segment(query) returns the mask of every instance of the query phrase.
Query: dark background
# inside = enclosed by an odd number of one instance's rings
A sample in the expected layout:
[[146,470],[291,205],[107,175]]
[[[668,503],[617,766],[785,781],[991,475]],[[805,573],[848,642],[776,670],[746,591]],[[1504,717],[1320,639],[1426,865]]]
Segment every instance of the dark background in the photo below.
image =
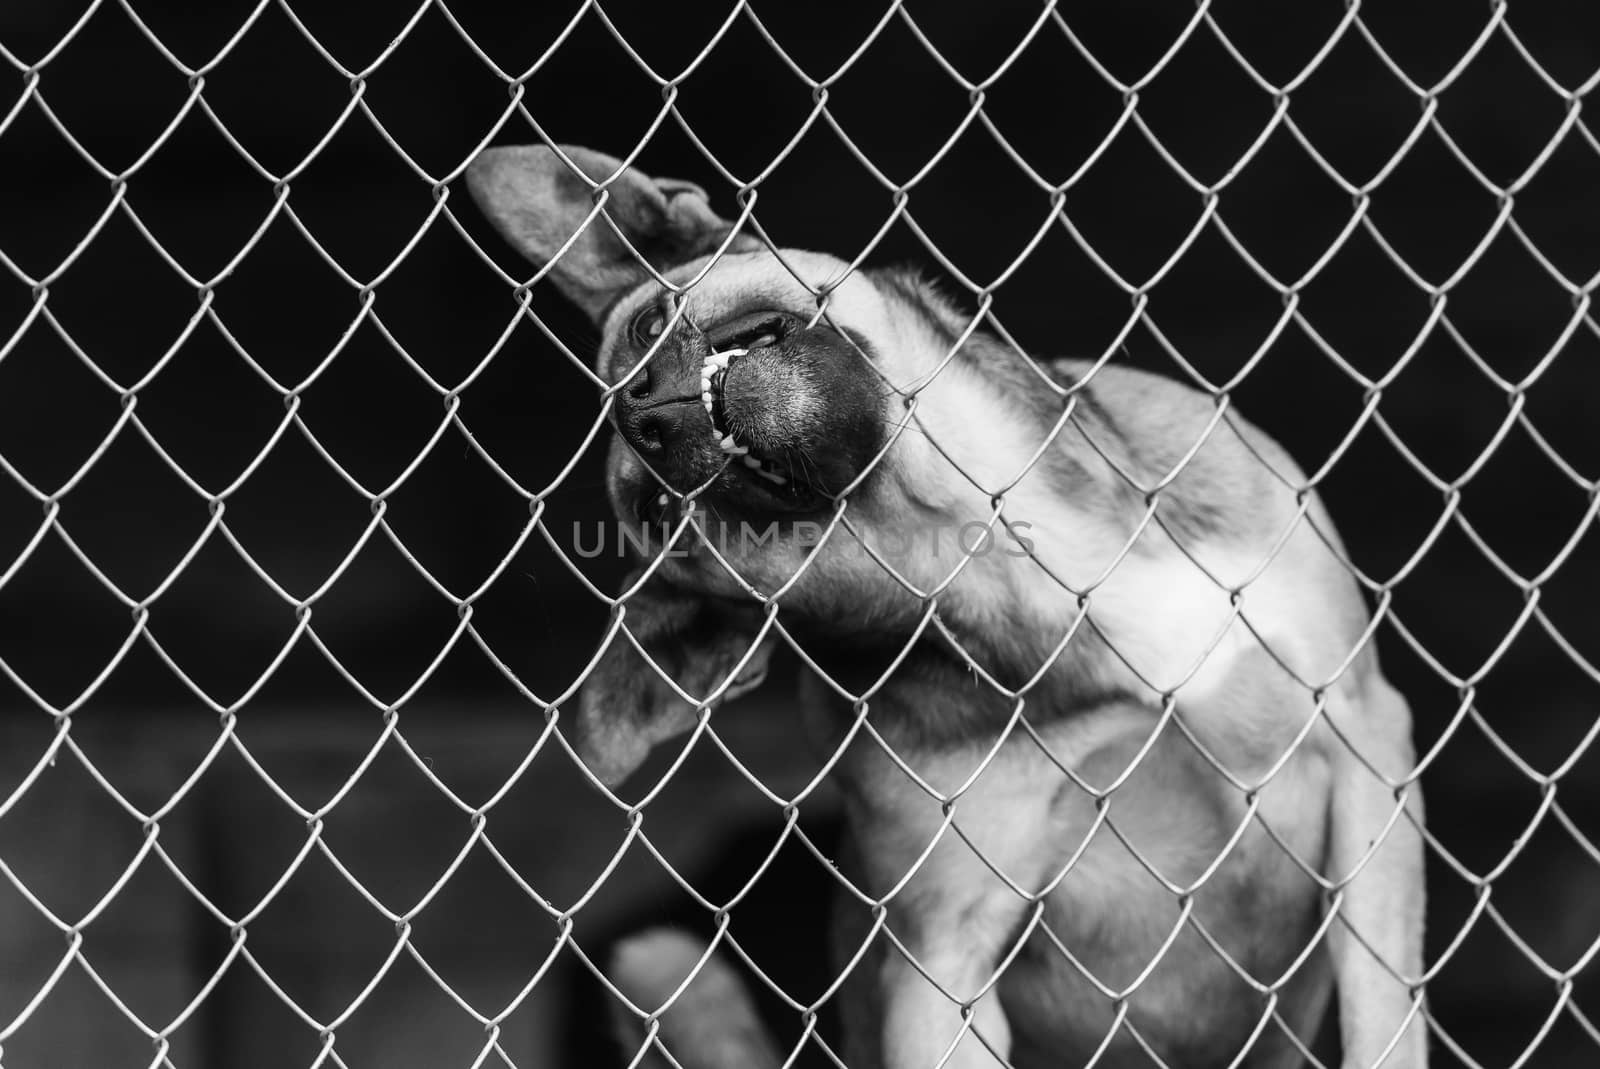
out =
[[[627,832],[627,814],[586,787],[553,741],[516,775],[543,735],[544,708],[581,677],[607,613],[552,546],[602,516],[598,393],[579,370],[593,331],[543,285],[522,320],[509,281],[529,274],[486,228],[455,177],[480,145],[551,138],[639,156],[646,171],[697,179],[730,214],[736,187],[767,168],[755,216],[779,244],[923,264],[969,307],[996,278],[995,315],[1030,352],[1096,356],[1116,343],[1132,304],[1106,270],[1143,284],[1178,250],[1203,212],[1202,194],[1254,146],[1275,103],[1205,24],[1137,92],[1137,120],[1114,134],[1129,84],[1158,64],[1196,12],[1178,1],[1063,6],[1064,20],[1104,74],[1049,20],[1021,51],[1038,3],[912,4],[854,56],[883,14],[876,4],[755,4],[758,28],[715,5],[466,3],[414,13],[398,3],[269,5],[235,42],[251,3],[151,0],[100,9],[60,46],[83,12],[53,0],[0,4],[0,278],[0,759],[1,1033],[47,982],[82,918],[83,952],[2,1048],[5,1067],[146,1064],[151,1041],[129,1015],[170,1033],[177,1065],[309,1065],[319,1034],[288,1002],[327,1022],[361,993],[395,947],[395,925],[354,884],[398,914],[426,901],[394,966],[334,1034],[349,1065],[469,1065],[487,1035],[442,987],[494,1015],[552,958],[551,970],[503,1024],[516,1063],[596,1064],[605,1048],[598,987],[563,923]],[[1295,279],[1322,261],[1373,180],[1366,215],[1300,292],[1300,322],[1272,334],[1283,304],[1211,222],[1149,291],[1149,317],[1117,347],[1116,360],[1222,383],[1256,360],[1234,392],[1242,409],[1312,470],[1364,574],[1393,585],[1394,615],[1378,636],[1387,669],[1415,710],[1432,835],[1429,941],[1438,1064],[1507,1065],[1542,1035],[1529,1066],[1591,1065],[1600,995],[1586,961],[1600,936],[1600,719],[1600,541],[1595,532],[1600,335],[1583,289],[1600,269],[1600,141],[1555,86],[1578,87],[1600,66],[1600,11],[1579,1],[1520,5],[1483,41],[1489,5],[1416,0],[1369,6],[1290,96],[1289,116],[1321,161],[1281,124],[1221,191],[1216,217],[1267,273]],[[826,978],[813,952],[827,875],[793,835],[766,870],[782,813],[708,751],[645,821],[693,885],[726,897],[758,870],[757,893],[733,910],[733,932],[814,998]],[[1208,9],[1234,51],[1274,85],[1296,77],[1341,23],[1343,4],[1253,2]],[[607,939],[654,916],[711,917],[637,841],[572,932],[598,963]],[[781,697],[728,718],[730,737],[780,784],[805,780]],[[306,845],[311,853],[240,939],[229,923],[262,899]],[[1013,154],[1050,184],[1066,183],[1067,230]],[[826,855],[832,810],[823,794],[805,825]],[[1403,364],[1360,431],[1364,386]],[[600,589],[612,589],[620,561],[575,561]],[[29,780],[59,730],[70,711],[70,746]],[[701,55],[662,121],[662,85]],[[488,841],[472,839],[472,810],[494,798]],[[854,55],[810,127],[820,81]],[[1001,67],[972,123],[969,88]],[[910,181],[908,215],[878,233]]]

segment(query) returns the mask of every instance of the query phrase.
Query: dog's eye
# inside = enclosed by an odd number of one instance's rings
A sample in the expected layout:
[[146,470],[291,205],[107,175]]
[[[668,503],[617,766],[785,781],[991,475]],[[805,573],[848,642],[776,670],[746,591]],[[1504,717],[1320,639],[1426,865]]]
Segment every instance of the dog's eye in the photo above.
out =
[[653,307],[646,307],[634,317],[630,326],[630,334],[634,343],[641,347],[647,347],[661,336],[665,328],[666,317],[660,309]]

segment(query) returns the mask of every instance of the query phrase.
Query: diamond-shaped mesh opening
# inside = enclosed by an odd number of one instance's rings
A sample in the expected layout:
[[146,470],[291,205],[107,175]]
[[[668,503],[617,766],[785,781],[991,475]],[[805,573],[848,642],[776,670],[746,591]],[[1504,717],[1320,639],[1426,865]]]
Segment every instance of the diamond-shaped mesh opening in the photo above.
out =
[[750,1067],[1589,1066],[1600,1051],[1600,704],[1596,265],[1595,13],[1586,5],[942,4],[546,4],[7,3],[0,18],[0,454],[0,1066]]

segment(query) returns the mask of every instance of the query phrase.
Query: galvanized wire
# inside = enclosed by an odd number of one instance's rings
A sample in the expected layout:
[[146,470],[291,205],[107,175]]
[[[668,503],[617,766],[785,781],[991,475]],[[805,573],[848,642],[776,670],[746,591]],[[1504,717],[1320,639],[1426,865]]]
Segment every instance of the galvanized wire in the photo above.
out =
[[[1570,996],[1600,947],[1594,941],[1564,968],[1544,960],[1495,908],[1493,887],[1540,825],[1557,822],[1599,866],[1600,850],[1563,806],[1558,787],[1600,733],[1598,721],[1560,767],[1544,773],[1526,763],[1475,707],[1476,690],[1524,629],[1542,630],[1589,680],[1600,685],[1600,669],[1561,633],[1540,603],[1600,511],[1600,484],[1562,456],[1529,417],[1526,400],[1577,334],[1600,335],[1591,304],[1596,278],[1572,278],[1548,258],[1519,223],[1514,208],[1559,146],[1577,143],[1600,155],[1583,107],[1600,74],[1569,86],[1544,69],[1518,35],[1505,0],[1486,6],[1480,30],[1443,75],[1424,83],[1392,56],[1355,1],[1298,72],[1275,82],[1250,63],[1205,0],[1159,58],[1136,79],[1116,76],[1074,31],[1072,12],[1046,2],[1003,60],[978,79],[955,68],[903,2],[895,0],[836,68],[810,71],[745,0],[735,3],[693,60],[677,71],[655,70],[596,0],[586,0],[538,58],[521,71],[500,67],[443,0],[423,0],[370,63],[352,68],[326,47],[286,0],[258,0],[209,59],[190,65],[173,53],[128,0],[117,5],[188,88],[180,108],[129,165],[114,168],[91,153],[49,102],[57,59],[110,0],[94,0],[52,48],[31,59],[0,48],[21,86],[0,117],[0,140],[23,113],[38,114],[107,188],[102,210],[69,252],[46,271],[30,272],[0,246],[0,267],[32,297],[26,317],[0,345],[1,365],[30,331],[48,330],[121,408],[105,437],[70,474],[48,486],[31,480],[0,451],[0,473],[40,508],[38,522],[15,559],[0,562],[0,590],[23,572],[46,541],[58,542],[130,618],[117,653],[70,699],[52,701],[1,657],[0,673],[55,725],[50,741],[0,806],[2,821],[56,761],[74,760],[143,833],[143,844],[116,881],[87,912],[60,916],[0,856],[0,873],[63,938],[59,959],[30,1004],[0,1026],[0,1052],[72,967],[86,972],[125,1019],[153,1043],[152,1066],[173,1066],[168,1045],[227,969],[250,970],[321,1043],[326,1064],[345,1066],[337,1036],[397,960],[410,959],[485,1033],[477,1064],[514,1064],[500,1031],[562,953],[571,953],[656,1036],[658,1007],[632,1005],[573,932],[575,919],[627,849],[642,846],[716,922],[716,944],[793,1011],[801,1030],[795,1047],[827,1047],[813,1025],[836,991],[802,1002],[765,974],[727,925],[732,902],[707,900],[651,840],[646,799],[614,802],[630,828],[591,891],[564,909],[547,902],[497,846],[492,827],[519,819],[501,803],[543,747],[560,747],[577,761],[561,729],[602,648],[564,690],[541,694],[524,682],[473,622],[477,605],[528,543],[538,539],[598,601],[615,610],[630,596],[598,590],[550,522],[548,503],[607,432],[615,389],[588,368],[587,354],[549,330],[533,309],[533,276],[514,277],[477,241],[459,180],[478,151],[497,141],[555,143],[529,106],[527,87],[581,25],[602,25],[660,95],[659,110],[636,143],[620,146],[597,130],[594,143],[634,163],[668,123],[701,150],[707,169],[736,193],[741,224],[766,239],[757,208],[759,190],[806,137],[824,133],[851,154],[891,208],[875,235],[844,258],[858,269],[897,225],[913,234],[973,311],[962,337],[940,360],[941,371],[975,329],[991,330],[1047,390],[1069,402],[1051,440],[1069,424],[1092,439],[1062,387],[1016,343],[994,308],[994,295],[1048,236],[1064,234],[1129,301],[1125,322],[1092,363],[1112,362],[1135,328],[1155,339],[1176,372],[1216,402],[1203,438],[1186,445],[1185,463],[1231,415],[1232,396],[1286,331],[1299,332],[1362,396],[1361,410],[1336,447],[1305,481],[1287,483],[1303,503],[1294,523],[1309,523],[1304,503],[1369,427],[1382,435],[1444,502],[1434,527],[1392,575],[1368,575],[1347,555],[1340,560],[1375,603],[1373,626],[1403,642],[1456,693],[1458,704],[1445,730],[1396,790],[1450,760],[1443,752],[1463,723],[1473,722],[1541,795],[1517,846],[1493,867],[1478,872],[1429,835],[1433,856],[1475,891],[1479,915],[1494,923],[1549,983],[1557,1001],[1525,1049],[1531,1058],[1564,1014],[1600,1046],[1600,1033]],[[83,930],[103,914],[141,865],[161,865],[229,936],[228,954],[186,1008],[167,1021],[143,1020],[83,953]],[[396,934],[385,964],[339,1014],[317,1018],[300,1006],[250,949],[249,929],[313,854],[324,859]],[[270,890],[246,910],[226,911],[206,896],[162,843],[162,825],[224,754],[236,755],[307,829],[300,850]],[[129,223],[197,301],[186,327],[139,377],[121,380],[98,364],[52,307],[52,290],[115,219]],[[134,648],[147,649],[218,720],[215,740],[181,785],[156,807],[135,805],[76,740],[73,724]],[[386,748],[398,747],[469,828],[453,860],[410,907],[398,910],[365,886],[322,836],[327,819]],[[479,1006],[460,996],[411,939],[412,925],[475,851],[485,851],[547,916],[558,938],[506,1005]],[[127,590],[102,569],[63,521],[62,509],[115,442],[133,435],[208,509],[209,521],[166,574],[145,590]],[[275,658],[231,701],[209,693],[150,630],[151,610],[207,545],[224,543],[296,620]],[[458,646],[476,647],[547,726],[503,788],[481,804],[462,798],[418,752],[404,728],[404,709]],[[252,154],[206,97],[207,81],[270,9],[283,14],[351,94],[336,119],[294,165],[274,170]],[[202,325],[216,332],[283,406],[275,430],[228,483],[209,486],[184,468],[141,414],[141,399]],[[294,651],[313,649],[382,719],[362,759],[320,806],[307,806],[279,782],[238,733],[240,719]],[[341,339],[296,380],[281,379],[236,338],[216,306],[215,292],[280,221],[293,228],[358,302]],[[599,395],[584,435],[558,444],[572,459],[543,485],[527,485],[480,442],[462,415],[462,396],[491,366],[520,322],[534,325]],[[257,229],[217,271],[199,275],[162,245],[128,191],[184,122],[201,115],[271,194]],[[372,542],[387,541],[456,613],[456,627],[401,694],[376,694],[318,633],[317,605]],[[470,151],[437,173],[416,160],[367,102],[367,86],[429,12],[442,17],[508,94],[499,118]],[[341,463],[303,418],[303,398],[362,327],[375,327],[440,407],[428,438],[391,480],[369,484]],[[289,436],[299,437],[371,512],[339,563],[309,593],[295,594],[253,554],[229,518],[232,500]],[[455,381],[440,380],[387,326],[376,301],[383,286],[428,234],[454,233],[516,299],[498,342]],[[428,571],[389,521],[390,502],[446,437],[460,440],[526,509],[527,518],[495,568],[472,588],[453,588]],[[366,123],[432,198],[432,207],[385,265],[359,276],[350,271],[295,210],[294,186],[345,126]],[[909,32],[967,100],[967,110],[938,150],[898,181],[875,163],[829,106],[838,86],[891,25]],[[737,25],[753,29],[812,102],[808,116],[760,170],[736,174],[720,162],[679,107],[686,81]],[[915,212],[920,187],[963,137],[984,136],[1049,203],[1014,260],[987,279],[975,277],[936,243]],[[1121,112],[1098,147],[1063,181],[1044,176],[986,111],[986,96],[1041,39],[1067,42],[1120,102]],[[1198,208],[1188,232],[1144,278],[1121,274],[1075,223],[1067,202],[1114,141],[1132,132],[1156,155]],[[1276,322],[1234,374],[1212,382],[1164,331],[1150,296],[1204,237],[1218,237],[1282,304]],[[1392,605],[1392,594],[1449,531],[1464,536],[1526,601],[1513,626],[1472,672],[1454,672],[1434,657]],[[1189,171],[1140,112],[1141,95],[1200,37],[1219,44],[1271,108],[1246,149],[1212,181]],[[1314,167],[1350,199],[1346,223],[1298,276],[1280,277],[1259,260],[1227,220],[1235,183],[1274,135],[1288,135]],[[1461,511],[1462,494],[1513,429],[1522,433],[1589,503],[1578,525],[1542,569],[1525,575],[1499,555]],[[1407,262],[1372,216],[1373,198],[1422,138],[1434,138],[1497,205],[1492,221],[1456,268],[1434,278]],[[1493,181],[1439,120],[1439,100],[1493,42],[1510,46],[1566,114],[1541,151],[1511,181]],[[1296,118],[1292,101],[1338,46],[1355,43],[1368,50],[1417,103],[1415,124],[1387,161],[1365,177],[1341,172]],[[1301,296],[1358,233],[1376,243],[1431,310],[1410,345],[1380,376],[1365,373],[1308,318]],[[1505,416],[1474,462],[1453,477],[1431,470],[1379,407],[1427,342],[1446,338],[1506,403]],[[1509,236],[1570,300],[1570,312],[1543,354],[1520,378],[1505,378],[1452,322],[1452,296],[1495,242]],[[1182,905],[1156,957],[1132,984],[1117,991],[1079,965],[1091,984],[1121,1008],[1117,1023],[1144,1045],[1125,1003],[1184,930],[1196,931],[1226,961],[1227,953],[1192,910],[1194,896],[1257,817],[1257,793],[1290,758],[1286,752],[1261,781],[1240,782],[1174,714],[1173,681],[1145,681],[1168,697],[1160,722],[1182,732],[1215,770],[1251,800],[1225,848],[1190,885],[1173,884],[1101,810],[1098,819]],[[745,766],[704,712],[711,696],[688,696],[701,709],[693,744],[716,747],[768,803],[780,830],[772,854],[748,879],[761,880],[781,844],[792,841],[832,865],[799,820],[838,754],[795,793],[778,794]],[[824,681],[857,710],[848,737],[869,740],[946,811],[938,838],[963,837],[960,803],[989,761],[952,791],[924,782],[866,715],[886,676],[859,692]],[[1025,937],[1045,938],[1078,964],[1043,921],[1042,896],[993,865],[990,871],[1029,904],[1025,926],[982,990],[991,988]],[[938,597],[973,560],[966,555],[930,590],[882,567],[928,609],[917,629],[959,643],[937,611]],[[895,892],[876,896],[838,876],[845,892],[873,916],[871,932],[921,964],[886,919]],[[1183,464],[1154,486],[1122,474],[1148,506],[1112,568],[1148,529],[1162,524],[1159,495]],[[984,677],[1013,709],[1001,742],[1034,734],[1025,708],[1031,684],[1012,690]],[[821,671],[785,624],[781,599],[745,590],[768,607],[764,629]],[[1006,494],[1040,460],[1037,453],[1006,487],[981,487],[994,501],[987,528],[1007,523]],[[1275,1028],[1276,989],[1228,962],[1263,999],[1262,1029]],[[846,500],[826,524],[823,540],[861,535]],[[1433,1042],[1470,1065],[1478,1064],[1435,1020]],[[1101,802],[1134,770],[1108,787],[1095,787],[1064,766],[1058,771]],[[1449,963],[1459,939],[1412,979],[1421,988]],[[638,645],[617,613],[603,641]],[[1335,903],[1344,884],[1301,864]],[[1063,598],[1090,598],[1099,581],[1081,590],[1061,581]],[[1081,845],[1046,885],[1058,886],[1082,854]],[[828,318],[829,292],[814,289],[820,316]],[[1296,740],[1323,714],[1320,697]],[[1300,681],[1318,695],[1333,679]],[[949,992],[953,1007],[976,994]]]

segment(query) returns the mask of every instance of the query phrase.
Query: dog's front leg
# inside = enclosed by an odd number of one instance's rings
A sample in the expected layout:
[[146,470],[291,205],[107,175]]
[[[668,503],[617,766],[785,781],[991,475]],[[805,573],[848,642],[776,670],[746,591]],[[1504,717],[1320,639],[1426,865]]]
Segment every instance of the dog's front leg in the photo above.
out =
[[[887,1069],[998,1069],[1009,1057],[1012,1031],[990,981],[1004,956],[1022,905],[1009,891],[925,913],[895,932],[916,964],[897,949],[888,950],[881,976],[884,995],[884,1063]],[[971,1020],[965,1033],[961,1031],[968,1015]]]
[[1407,780],[1414,766],[1409,711],[1405,698],[1374,671],[1341,714],[1336,706],[1329,711],[1345,741],[1333,740],[1330,861],[1328,876],[1337,883],[1338,914],[1328,932],[1338,991],[1344,1069],[1422,1069],[1426,1064],[1426,1021],[1411,992],[1422,972],[1423,886],[1422,801],[1419,785]]
[[[900,946],[884,946],[880,969],[882,1065],[889,1069],[996,1069],[1008,1060],[1013,1036],[993,982],[1020,937],[1032,904],[1018,888],[1031,889],[1042,883],[1052,855],[1047,847],[1050,791],[1040,791],[1038,769],[1024,766],[1023,747],[1006,747],[993,756],[978,779],[946,804],[910,786],[896,770],[886,770],[876,778],[878,808],[852,823],[876,893],[887,894],[888,929]],[[920,767],[928,782],[948,792],[968,776],[981,755],[968,754],[947,762],[928,760]],[[885,786],[901,779],[899,790]]]

